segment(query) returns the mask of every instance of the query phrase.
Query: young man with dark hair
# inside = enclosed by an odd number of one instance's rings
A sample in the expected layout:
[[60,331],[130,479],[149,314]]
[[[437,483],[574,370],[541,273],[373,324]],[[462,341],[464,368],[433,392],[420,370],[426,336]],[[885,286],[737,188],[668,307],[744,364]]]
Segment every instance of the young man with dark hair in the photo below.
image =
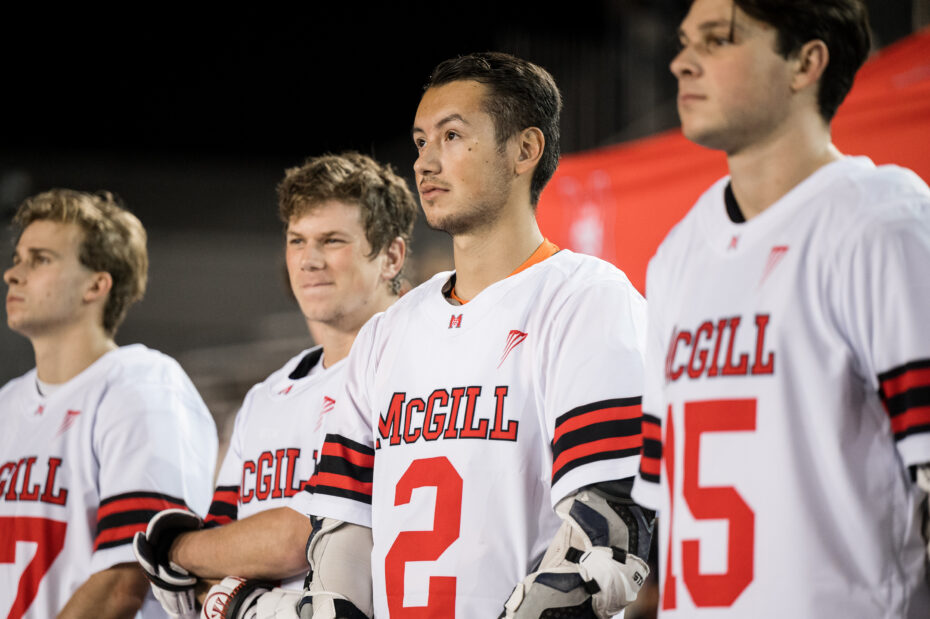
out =
[[0,611],[9,617],[132,617],[141,609],[143,617],[164,617],[155,600],[146,597],[147,583],[132,554],[130,540],[157,511],[174,506],[204,512],[207,508],[216,454],[216,432],[212,418],[184,371],[174,360],[138,344],[118,348],[113,339],[130,306],[144,295],[148,263],[145,231],[138,219],[116,203],[112,196],[57,189],[34,196],[21,205],[14,218],[17,237],[12,266],[5,271],[7,324],[32,342],[37,367],[0,389]]
[[[652,516],[633,504],[628,494],[638,465],[645,303],[622,273],[604,261],[559,250],[539,233],[533,206],[557,165],[560,96],[551,76],[538,66],[505,54],[487,52],[440,63],[418,106],[412,134],[419,155],[414,166],[421,204],[429,225],[451,234],[456,272],[440,273],[363,326],[347,362],[346,393],[328,420],[317,481],[305,511],[319,517],[307,551],[315,576],[307,597],[316,609],[320,588],[315,575],[337,561],[354,562],[357,576],[371,566],[374,617],[477,617],[612,616],[633,600],[648,571],[642,559],[649,550]],[[327,552],[328,539],[345,522],[371,527],[375,545],[353,557]],[[355,602],[354,596],[329,580],[330,589]]]
[[[200,528],[199,518],[182,512],[159,513],[146,534],[135,541],[140,560],[153,577],[153,587],[172,616],[196,617],[195,578],[220,579],[226,576],[283,580],[282,587],[300,592],[308,568],[304,550],[310,531],[310,518],[288,506],[296,495],[308,493],[323,438],[321,426],[342,398],[346,356],[360,327],[375,313],[387,309],[398,297],[401,273],[418,207],[405,181],[391,170],[368,157],[352,152],[308,159],[302,166],[288,169],[278,188],[279,215],[285,225],[286,263],[291,288],[317,346],[300,353],[249,392],[237,415],[228,451],[220,471],[206,529],[174,535],[184,529]],[[207,615],[224,606],[230,592],[243,582],[238,579],[226,579],[206,598],[204,610]]]
[[682,49],[670,65],[679,83],[678,106],[684,134],[696,143],[725,151],[731,174],[710,187],[661,245],[648,270],[649,332],[644,410],[644,452],[633,498],[660,511],[661,617],[776,617],[913,618],[930,616],[930,589],[926,580],[926,540],[920,536],[930,482],[930,324],[926,319],[930,306],[930,189],[911,171],[841,154],[832,144],[829,123],[869,50],[868,18],[862,0],[695,0],[679,30]]

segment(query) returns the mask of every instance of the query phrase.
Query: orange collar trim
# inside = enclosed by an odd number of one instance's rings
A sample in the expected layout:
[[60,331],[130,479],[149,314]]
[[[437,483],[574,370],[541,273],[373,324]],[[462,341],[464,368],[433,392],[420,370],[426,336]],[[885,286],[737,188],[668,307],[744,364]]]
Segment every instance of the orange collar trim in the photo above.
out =
[[[515,275],[527,269],[532,266],[541,262],[555,254],[560,250],[556,245],[547,239],[545,239],[529,258],[512,272],[508,277]],[[449,297],[464,306],[467,302],[456,295],[454,285],[449,292]]]

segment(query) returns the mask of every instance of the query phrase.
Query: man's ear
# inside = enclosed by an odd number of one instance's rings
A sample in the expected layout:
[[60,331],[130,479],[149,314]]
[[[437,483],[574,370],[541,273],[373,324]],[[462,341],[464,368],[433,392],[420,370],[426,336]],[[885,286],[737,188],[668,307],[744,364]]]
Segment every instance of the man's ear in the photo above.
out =
[[383,262],[381,275],[387,282],[395,278],[401,271],[403,267],[406,255],[406,242],[400,237],[395,237],[382,253]]
[[515,164],[515,171],[517,175],[521,175],[527,172],[531,172],[539,162],[544,151],[545,143],[545,138],[541,130],[536,127],[529,127],[520,132],[516,137],[518,149]]
[[814,39],[804,44],[796,54],[796,63],[791,85],[793,91],[798,92],[818,83],[829,64],[829,50],[827,46],[822,40]]
[[112,289],[113,283],[112,275],[109,272],[101,271],[92,274],[87,287],[84,292],[83,299],[85,303],[90,303],[106,297]]

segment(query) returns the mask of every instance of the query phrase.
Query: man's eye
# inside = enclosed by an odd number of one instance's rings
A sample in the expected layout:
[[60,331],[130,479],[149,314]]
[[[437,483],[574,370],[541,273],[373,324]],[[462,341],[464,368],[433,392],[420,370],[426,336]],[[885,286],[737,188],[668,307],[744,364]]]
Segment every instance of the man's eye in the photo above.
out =
[[302,239],[298,237],[294,237],[288,240],[288,245],[298,245],[303,243],[303,239]]
[[425,144],[425,140],[421,138],[415,138],[414,141],[415,146],[419,151]]
[[446,135],[447,139],[451,140],[460,137],[458,133],[454,131],[448,131]]

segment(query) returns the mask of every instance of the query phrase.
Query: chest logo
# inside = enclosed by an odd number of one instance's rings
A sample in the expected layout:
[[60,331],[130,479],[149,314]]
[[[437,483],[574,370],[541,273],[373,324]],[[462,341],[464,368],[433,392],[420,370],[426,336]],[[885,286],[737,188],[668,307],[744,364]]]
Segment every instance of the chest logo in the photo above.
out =
[[463,314],[458,315],[452,315],[450,319],[449,329],[456,328],[460,328],[461,326]]
[[503,352],[497,367],[500,368],[503,363],[513,349],[515,348],[527,338],[527,333],[517,330],[511,330],[508,335]]
[[733,235],[730,241],[727,249],[731,251],[738,249],[739,235]]
[[73,425],[77,418],[80,414],[80,411],[74,410],[67,410],[65,418],[64,418],[56,436],[61,436],[65,432]]
[[314,430],[319,430],[322,424],[324,415],[325,415],[333,410],[336,402],[334,399],[328,396],[323,396],[323,406],[320,412],[316,426]]
[[772,247],[762,275],[759,284],[760,288],[762,286],[767,278],[775,269],[789,249],[787,245],[781,245]]

